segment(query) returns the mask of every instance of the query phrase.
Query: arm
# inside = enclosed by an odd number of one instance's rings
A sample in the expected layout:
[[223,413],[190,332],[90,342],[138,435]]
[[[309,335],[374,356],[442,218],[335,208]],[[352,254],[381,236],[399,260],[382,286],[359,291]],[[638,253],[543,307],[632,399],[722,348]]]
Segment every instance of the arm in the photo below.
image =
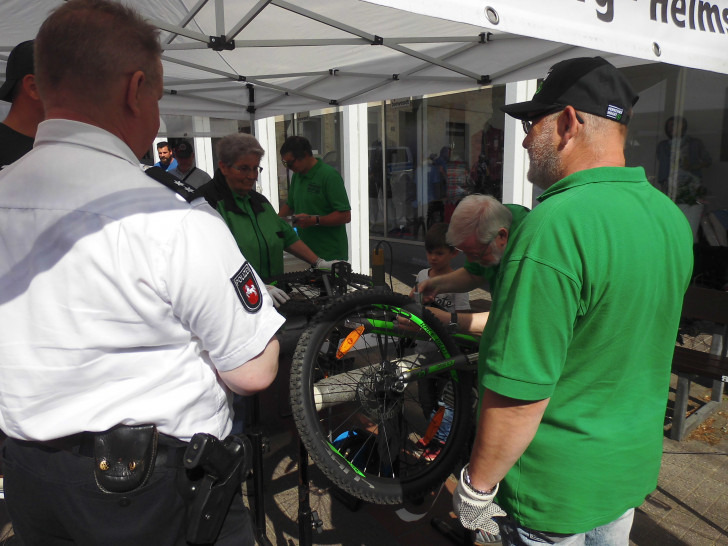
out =
[[257,356],[240,366],[232,370],[219,373],[220,377],[227,386],[233,391],[242,395],[250,395],[260,391],[266,388],[272,383],[276,376],[278,369],[279,343],[275,336],[268,343],[264,350]]
[[281,217],[285,217],[290,216],[293,212],[291,208],[287,203],[283,203],[280,207],[280,209],[278,215]]
[[300,239],[289,246],[284,249],[291,254],[304,261],[313,266],[318,260],[318,256]]
[[[350,223],[351,219],[351,211],[336,211],[324,216],[319,216],[319,225],[324,226],[336,226]],[[316,215],[311,215],[303,213],[295,215],[296,219],[296,226],[303,228],[307,228],[316,225]]]
[[[457,330],[461,333],[469,334],[478,336],[482,335],[490,313],[486,312],[471,313],[469,312],[458,312],[458,325]],[[432,307],[427,308],[446,326],[450,324],[452,314],[444,310]]]
[[[484,279],[471,273],[462,267],[450,273],[431,278],[419,283],[418,287],[418,291],[424,294],[425,301],[431,301],[436,294],[444,292],[468,292],[482,285]],[[411,297],[414,293],[414,289],[410,293]]]
[[469,462],[469,473],[473,487],[482,491],[489,491],[503,478],[520,457],[534,438],[549,399],[534,401],[524,401],[505,397],[486,389],[483,396],[474,445]]

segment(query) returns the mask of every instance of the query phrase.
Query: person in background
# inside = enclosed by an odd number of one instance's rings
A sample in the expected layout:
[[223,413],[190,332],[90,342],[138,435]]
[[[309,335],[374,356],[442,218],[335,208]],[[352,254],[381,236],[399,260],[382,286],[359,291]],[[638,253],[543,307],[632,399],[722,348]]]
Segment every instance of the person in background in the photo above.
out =
[[177,168],[178,165],[170,145],[167,141],[162,141],[157,144],[157,152],[160,160],[154,164],[155,167],[159,167],[165,170],[173,169]]
[[[449,434],[452,422],[453,411],[452,406],[448,399],[453,393],[444,392],[449,382],[434,380],[426,381],[427,388],[422,389],[420,397],[426,417],[431,420],[440,412],[440,424],[432,440],[426,443],[421,437],[418,444],[423,450],[423,457],[427,460],[433,460],[437,457]],[[450,263],[459,252],[445,240],[448,229],[448,225],[444,223],[437,223],[430,227],[425,236],[425,247],[429,268],[422,269],[416,276],[416,284],[435,278],[454,272]],[[466,312],[470,310],[469,297],[467,293],[451,293],[439,293],[434,300],[436,307],[427,308],[444,322],[457,323],[457,311]]]
[[[221,545],[255,545],[251,521],[242,499],[243,453],[232,449],[231,391],[251,395],[270,386],[278,370],[279,343],[275,335],[284,321],[220,217],[186,186],[155,167],[143,171],[140,160],[148,151],[159,128],[159,101],[164,93],[159,31],[127,5],[111,0],[72,0],[60,4],[44,21],[36,37],[36,78],[47,119],[38,126],[35,148],[0,174],[0,371],[0,427],[8,436],[3,447],[5,502],[18,542],[27,545],[72,544],[146,544],[183,546],[191,542]],[[218,482],[222,472],[229,485],[215,491],[216,502],[203,503],[204,485]],[[194,436],[202,447],[193,469],[182,462]],[[210,469],[209,456],[230,471]],[[207,532],[195,523],[220,522]]]
[[176,168],[170,168],[166,171],[179,180],[188,184],[194,188],[199,188],[203,185],[211,180],[211,177],[204,171],[196,167],[194,150],[192,144],[188,141],[183,141],[174,148],[174,155],[178,164]]
[[[198,191],[222,216],[240,248],[261,277],[267,279],[284,273],[283,251],[287,251],[314,267],[330,269],[333,262],[324,260],[318,256],[300,239],[293,228],[282,218],[278,216],[269,201],[254,189],[259,174],[262,170],[260,162],[265,152],[254,136],[243,133],[234,133],[223,138],[217,143],[218,166],[211,181],[201,187]],[[272,286],[267,286],[277,305],[290,299],[282,290]]]
[[314,157],[310,143],[306,138],[299,136],[291,136],[286,139],[280,150],[283,165],[294,173],[291,182],[287,202],[280,207],[279,216],[288,217],[292,215],[300,237],[318,255],[327,260],[348,260],[348,242],[345,225],[351,221],[351,209],[342,176],[332,167]]
[[32,149],[38,124],[43,120],[44,112],[36,84],[34,66],[33,39],[19,44],[10,52],[6,67],[5,81],[0,90],[0,99],[12,104],[7,116],[0,125],[0,169],[14,162]]
[[675,184],[675,203],[680,204],[694,205],[700,203],[707,193],[702,183],[703,175],[703,169],[711,166],[712,160],[703,142],[698,138],[687,135],[688,123],[686,119],[680,116],[669,117],[665,124],[665,132],[667,139],[658,143],[656,155],[658,162],[658,182],[662,190],[670,195],[670,184]]
[[499,532],[505,545],[566,544],[628,544],[634,510],[656,486],[661,461],[664,417],[675,340],[683,299],[692,270],[692,233],[682,211],[647,181],[643,167],[625,168],[624,147],[636,95],[626,78],[602,57],[569,59],[554,65],[530,101],[503,106],[504,112],[522,121],[526,136],[523,143],[530,157],[529,180],[545,190],[537,207],[527,215],[503,255],[489,319],[481,339],[479,363],[480,409],[473,449],[453,496],[453,508],[465,528]]

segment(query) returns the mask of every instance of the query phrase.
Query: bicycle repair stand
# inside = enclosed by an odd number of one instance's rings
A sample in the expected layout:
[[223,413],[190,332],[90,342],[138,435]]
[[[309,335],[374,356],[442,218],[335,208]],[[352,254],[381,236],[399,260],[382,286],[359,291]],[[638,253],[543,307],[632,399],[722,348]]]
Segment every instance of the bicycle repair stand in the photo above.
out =
[[310,501],[310,489],[308,471],[308,464],[309,460],[308,453],[299,436],[298,441],[298,465],[299,469],[298,476],[298,516],[299,538],[299,546],[311,546],[313,543],[313,531],[314,529],[319,533],[323,532],[323,522],[319,517],[317,512],[311,510]]
[[252,461],[252,471],[248,481],[249,485],[252,485],[253,493],[250,503],[252,508],[253,522],[257,544],[265,546],[273,546],[266,534],[266,519],[264,507],[265,501],[264,493],[263,458],[266,443],[259,425],[260,421],[260,401],[258,395],[253,395],[248,405],[250,412],[250,427],[246,426],[246,434],[251,441],[253,454]]

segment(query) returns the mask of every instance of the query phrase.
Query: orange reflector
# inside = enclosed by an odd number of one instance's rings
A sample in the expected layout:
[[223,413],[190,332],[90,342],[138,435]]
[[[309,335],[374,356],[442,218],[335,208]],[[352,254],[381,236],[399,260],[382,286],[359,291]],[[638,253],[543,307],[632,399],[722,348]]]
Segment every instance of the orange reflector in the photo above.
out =
[[342,342],[339,347],[336,354],[336,359],[342,359],[354,345],[358,340],[364,332],[364,326],[360,325],[354,330],[350,332]]

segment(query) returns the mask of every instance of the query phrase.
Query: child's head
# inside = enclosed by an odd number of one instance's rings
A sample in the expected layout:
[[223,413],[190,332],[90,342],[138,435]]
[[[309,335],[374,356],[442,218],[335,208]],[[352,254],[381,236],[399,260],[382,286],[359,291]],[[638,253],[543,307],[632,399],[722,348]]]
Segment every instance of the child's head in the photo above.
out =
[[437,271],[442,270],[449,269],[451,260],[457,255],[458,251],[446,242],[446,235],[449,225],[446,223],[437,223],[432,225],[425,235],[425,246],[428,262],[431,268]]

